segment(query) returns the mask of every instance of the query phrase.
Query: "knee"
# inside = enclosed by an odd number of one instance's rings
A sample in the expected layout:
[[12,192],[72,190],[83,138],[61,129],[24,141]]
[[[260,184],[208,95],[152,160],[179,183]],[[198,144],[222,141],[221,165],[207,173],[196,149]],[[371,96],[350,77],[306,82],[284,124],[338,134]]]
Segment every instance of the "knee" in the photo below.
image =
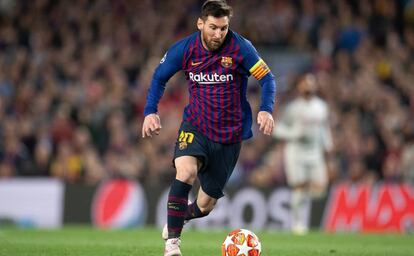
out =
[[302,191],[306,190],[309,185],[307,182],[301,182],[303,183],[299,183],[292,185],[290,185],[291,189],[294,191]]
[[208,215],[214,208],[216,204],[216,201],[210,201],[212,202],[208,202],[204,204],[198,205],[198,206],[200,210],[203,214]]
[[310,192],[310,196],[314,199],[318,199],[324,197],[326,192],[326,186],[322,184],[320,185],[315,185],[311,187]]
[[193,184],[197,176],[197,164],[187,163],[181,163],[177,165],[176,166],[176,172],[177,170],[176,178],[181,181],[189,184]]

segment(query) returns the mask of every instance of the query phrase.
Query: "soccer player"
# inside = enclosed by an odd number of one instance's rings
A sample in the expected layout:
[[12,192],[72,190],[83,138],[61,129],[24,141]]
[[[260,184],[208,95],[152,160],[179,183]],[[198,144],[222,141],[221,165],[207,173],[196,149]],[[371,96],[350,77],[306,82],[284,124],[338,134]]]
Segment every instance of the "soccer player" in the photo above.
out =
[[317,88],[316,78],[311,74],[306,74],[298,80],[297,87],[298,96],[291,102],[287,106],[274,130],[274,136],[285,141],[284,156],[285,169],[288,183],[292,190],[291,202],[292,218],[292,232],[299,234],[305,234],[308,230],[308,225],[301,213],[309,195],[313,198],[318,198],[324,195],[327,184],[327,177],[325,159],[325,153],[330,152],[333,146],[331,134],[328,119],[328,107],[324,100],[315,95]]
[[[218,199],[223,196],[223,189],[233,171],[238,158],[242,140],[252,137],[252,112],[246,97],[247,80],[250,75],[254,76],[261,84],[261,104],[257,119],[260,131],[271,136],[274,125],[272,114],[275,99],[276,87],[274,77],[251,43],[240,35],[228,28],[233,9],[224,0],[208,0],[202,5],[201,14],[197,21],[198,31],[179,41],[169,48],[156,69],[148,92],[146,105],[144,111],[145,117],[142,129],[142,137],[151,137],[161,131],[161,123],[157,111],[157,106],[164,91],[167,82],[176,72],[183,70],[188,81],[189,91],[189,103],[185,108],[175,147],[173,163],[176,169],[176,177],[171,186],[168,199],[167,212],[167,224],[163,231],[163,237],[166,241],[164,256],[180,255],[181,232],[185,221],[206,216],[212,211]],[[188,206],[188,195],[196,178],[199,178],[200,186],[196,200]]]

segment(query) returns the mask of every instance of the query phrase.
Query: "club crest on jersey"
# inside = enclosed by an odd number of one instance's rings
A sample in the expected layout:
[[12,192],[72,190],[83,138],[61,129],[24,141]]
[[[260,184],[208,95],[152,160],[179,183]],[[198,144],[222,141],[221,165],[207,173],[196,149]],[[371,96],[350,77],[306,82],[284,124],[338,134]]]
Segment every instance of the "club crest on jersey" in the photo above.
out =
[[232,66],[233,62],[232,57],[226,56],[228,57],[221,57],[221,64],[224,68],[228,68]]

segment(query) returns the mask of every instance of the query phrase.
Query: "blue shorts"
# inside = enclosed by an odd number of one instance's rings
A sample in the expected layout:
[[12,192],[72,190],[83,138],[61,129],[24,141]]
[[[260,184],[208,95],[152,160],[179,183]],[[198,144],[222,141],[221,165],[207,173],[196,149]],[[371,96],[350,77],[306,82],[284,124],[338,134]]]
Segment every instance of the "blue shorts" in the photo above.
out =
[[215,142],[209,139],[203,134],[197,131],[197,129],[190,123],[183,121],[179,130],[174,152],[174,159],[175,159],[181,156],[193,156],[198,158],[202,163],[197,175],[201,186],[204,192],[213,198],[218,199],[224,195],[223,190],[233,171],[237,161],[241,147],[241,142],[229,144],[224,144]]

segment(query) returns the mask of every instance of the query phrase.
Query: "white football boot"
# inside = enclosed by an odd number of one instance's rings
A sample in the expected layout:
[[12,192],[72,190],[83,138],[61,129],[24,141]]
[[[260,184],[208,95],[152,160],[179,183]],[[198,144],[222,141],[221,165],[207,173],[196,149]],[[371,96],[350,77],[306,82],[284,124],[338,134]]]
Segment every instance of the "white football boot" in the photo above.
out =
[[[164,239],[166,241],[168,238],[168,228],[167,224],[165,224],[162,231],[162,239]],[[184,226],[187,222],[188,224],[188,220],[185,220],[184,222]]]
[[306,235],[309,231],[308,227],[302,224],[298,223],[292,227],[292,232],[293,234],[301,236]]
[[168,228],[167,224],[165,224],[162,231],[162,239],[164,239],[166,241],[168,238]]
[[180,238],[174,238],[170,239],[167,239],[165,243],[165,247],[164,256],[182,256],[180,249],[180,246],[181,242]]

